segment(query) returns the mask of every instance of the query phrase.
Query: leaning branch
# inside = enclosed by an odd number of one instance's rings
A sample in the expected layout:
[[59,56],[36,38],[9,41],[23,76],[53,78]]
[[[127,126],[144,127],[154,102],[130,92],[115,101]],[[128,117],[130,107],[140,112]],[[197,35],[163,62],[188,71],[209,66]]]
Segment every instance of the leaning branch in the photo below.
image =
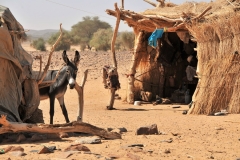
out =
[[40,75],[42,71],[42,56],[40,55],[41,56],[36,56],[35,59],[39,59],[40,61],[40,66],[39,73],[37,77],[37,80],[39,80]]
[[117,3],[115,3],[114,6],[115,6],[115,10],[117,14],[117,17],[116,24],[112,39],[111,46],[112,55],[113,61],[113,66],[117,68],[117,64],[115,52],[115,46],[114,48],[115,44],[117,35],[120,22],[120,11],[117,5]]
[[[126,16],[121,14],[120,16],[120,20],[121,19],[127,22],[130,27],[136,26],[140,29],[145,30],[151,32],[155,31],[154,30],[154,27],[147,26],[140,24],[134,20],[132,20],[134,19],[130,17],[126,17]],[[116,12],[108,9],[106,10],[107,14],[117,17],[117,16]]]
[[[181,30],[187,30],[186,27],[181,23],[184,21],[183,18],[172,19],[167,17],[155,15],[144,15],[127,10],[121,10],[120,16],[120,20],[121,19],[127,22],[129,26],[133,27],[137,27],[140,30],[144,30],[149,32],[153,32],[156,28],[171,27],[175,26],[176,29]],[[117,12],[112,10],[106,9],[107,14],[117,17]],[[182,25],[174,26],[177,24],[181,24]],[[161,22],[160,23],[160,24],[157,23]]]
[[[116,24],[112,39],[111,46],[112,55],[113,65],[115,68],[117,73],[117,64],[115,50],[115,44],[118,31],[120,22],[120,11],[117,5],[117,3],[115,3],[114,6],[115,6],[116,16],[117,17]],[[108,109],[112,109],[114,104],[115,97],[115,93],[116,89],[114,88],[109,89],[111,90],[111,95],[110,102],[107,108]]]
[[56,82],[57,79],[60,74],[61,69],[65,66],[62,66],[60,70],[59,69],[54,79],[50,81],[44,81],[40,84],[38,86],[39,89],[44,88],[50,86],[55,82]]
[[56,47],[56,46],[59,42],[62,36],[62,27],[61,29],[62,24],[60,24],[60,34],[57,40],[52,47],[49,55],[47,64],[44,69],[43,73],[40,80],[38,81],[38,85],[41,84],[46,75],[49,68],[52,56],[53,53]]
[[208,7],[200,14],[194,18],[192,19],[194,20],[201,19],[199,18],[203,17],[206,13],[207,12],[211,9],[213,8],[210,6]]
[[75,84],[75,88],[78,94],[79,105],[78,110],[77,121],[81,121],[80,122],[83,120],[83,116],[84,102],[84,91],[83,93],[85,83],[87,79],[88,70],[85,70],[84,73],[80,87],[76,81]]
[[155,7],[157,7],[157,4],[153,2],[152,2],[149,0],[143,0],[146,2]]
[[0,134],[6,133],[19,132],[28,132],[47,133],[51,133],[70,132],[80,132],[87,133],[95,135],[108,139],[121,139],[121,135],[115,132],[109,132],[104,129],[100,128],[90,124],[81,122],[73,122],[65,124],[56,124],[52,125],[48,124],[34,124],[15,122],[11,122],[7,121],[5,114],[0,117],[0,124],[2,124],[2,127],[0,127]]

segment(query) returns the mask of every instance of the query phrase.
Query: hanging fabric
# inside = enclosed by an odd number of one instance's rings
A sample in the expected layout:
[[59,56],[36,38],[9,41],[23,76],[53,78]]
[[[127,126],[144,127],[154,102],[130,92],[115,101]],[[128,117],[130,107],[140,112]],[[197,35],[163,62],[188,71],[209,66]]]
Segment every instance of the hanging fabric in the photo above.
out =
[[162,37],[163,33],[167,30],[164,28],[160,29],[156,29],[148,39],[148,45],[149,45],[155,48],[157,47],[157,39]]

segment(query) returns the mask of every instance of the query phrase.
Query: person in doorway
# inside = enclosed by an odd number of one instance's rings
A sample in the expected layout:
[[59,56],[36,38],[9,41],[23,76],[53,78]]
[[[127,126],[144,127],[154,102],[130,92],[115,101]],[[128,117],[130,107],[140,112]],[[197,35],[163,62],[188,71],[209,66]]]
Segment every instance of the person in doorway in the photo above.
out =
[[192,97],[195,91],[198,81],[198,79],[194,76],[197,76],[196,72],[197,64],[198,61],[196,57],[192,55],[191,55],[187,57],[188,66],[186,68],[186,79],[185,84],[187,84],[187,88],[189,89],[189,94],[191,98],[191,102],[192,101]]
[[197,62],[197,58],[192,56],[191,54],[187,59],[188,63],[189,63],[186,69],[187,80],[190,81],[194,81],[192,80],[196,77],[194,76],[197,76],[196,72]]

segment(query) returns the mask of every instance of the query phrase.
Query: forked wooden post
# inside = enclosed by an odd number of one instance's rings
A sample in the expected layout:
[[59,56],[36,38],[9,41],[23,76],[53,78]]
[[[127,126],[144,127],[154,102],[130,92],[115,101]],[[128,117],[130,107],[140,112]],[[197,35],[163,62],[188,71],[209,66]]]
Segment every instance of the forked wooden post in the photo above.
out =
[[122,2],[121,5],[123,6],[121,6],[123,10],[124,8],[124,0],[120,1]]
[[52,47],[49,55],[47,64],[44,69],[43,73],[40,79],[39,81],[38,79],[38,85],[41,84],[45,77],[49,68],[52,56],[53,53],[57,45],[62,37],[62,26],[61,28],[62,24],[60,24],[60,34],[57,40]]
[[139,55],[139,51],[141,47],[141,42],[143,34],[144,33],[135,30],[135,35],[137,35],[135,42],[134,52],[133,55],[132,60],[132,64],[130,69],[130,73],[128,79],[128,89],[127,102],[131,104],[135,103],[134,102],[134,79],[135,79],[134,77],[136,72],[136,68]]
[[[117,5],[117,3],[114,4],[117,15],[116,25],[115,28],[112,39],[111,45],[111,49],[112,55],[113,65],[116,69],[116,73],[117,71],[117,64],[115,52],[115,43],[117,35],[120,22],[120,11]],[[111,90],[111,96],[110,103],[107,107],[107,109],[112,109],[114,104],[115,97],[115,93],[116,89],[114,88],[109,89]]]
[[76,81],[75,84],[75,88],[78,93],[79,106],[77,114],[77,121],[78,121],[82,122],[83,118],[83,114],[84,102],[84,91],[83,93],[85,83],[87,78],[88,70],[85,70],[84,73],[80,87]]

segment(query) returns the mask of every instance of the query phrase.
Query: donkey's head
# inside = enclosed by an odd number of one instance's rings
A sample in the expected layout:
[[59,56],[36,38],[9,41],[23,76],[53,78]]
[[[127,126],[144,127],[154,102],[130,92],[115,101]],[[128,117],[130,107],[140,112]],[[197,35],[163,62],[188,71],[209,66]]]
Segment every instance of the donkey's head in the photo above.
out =
[[80,61],[80,55],[78,51],[75,51],[75,56],[73,61],[70,61],[67,56],[65,49],[62,54],[62,57],[65,63],[66,63],[66,67],[64,69],[66,73],[67,78],[69,86],[70,86],[70,89],[73,89],[75,85],[75,82],[77,74],[78,68],[77,68]]

